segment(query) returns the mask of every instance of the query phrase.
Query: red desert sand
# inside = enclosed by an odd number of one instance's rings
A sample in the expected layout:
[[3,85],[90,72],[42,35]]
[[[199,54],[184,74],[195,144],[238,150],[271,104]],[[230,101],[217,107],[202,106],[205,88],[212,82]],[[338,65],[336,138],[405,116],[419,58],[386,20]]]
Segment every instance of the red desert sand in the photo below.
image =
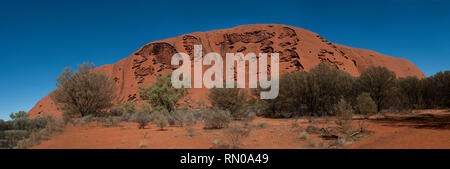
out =
[[[49,140],[43,142],[39,145],[31,148],[40,149],[76,149],[80,148],[85,149],[120,149],[137,148],[160,149],[208,149],[212,147],[215,140],[220,141],[228,141],[221,129],[217,130],[211,130],[203,129],[203,124],[198,124],[194,126],[195,130],[192,136],[186,131],[185,127],[168,127],[163,131],[153,125],[149,126],[145,129],[139,130],[136,123],[121,123],[122,126],[112,127],[104,127],[103,125],[94,123],[89,123],[82,125],[76,125],[67,127],[63,133],[55,135]],[[416,113],[404,115],[388,114],[386,118],[369,120],[367,129],[371,134],[364,137],[357,141],[346,143],[342,148],[373,149],[384,148],[407,149],[416,149],[421,148],[425,149],[450,148],[450,112],[447,110],[425,110],[421,111],[413,111]],[[299,127],[305,127],[313,125],[319,128],[333,123],[332,119],[328,124],[312,123],[307,119],[280,119],[256,118],[248,126],[254,126],[249,136],[244,138],[239,148],[258,149],[290,149],[313,148],[326,148],[327,143],[316,135],[312,134],[308,137],[317,145],[311,147],[309,142],[301,139],[297,131]]]

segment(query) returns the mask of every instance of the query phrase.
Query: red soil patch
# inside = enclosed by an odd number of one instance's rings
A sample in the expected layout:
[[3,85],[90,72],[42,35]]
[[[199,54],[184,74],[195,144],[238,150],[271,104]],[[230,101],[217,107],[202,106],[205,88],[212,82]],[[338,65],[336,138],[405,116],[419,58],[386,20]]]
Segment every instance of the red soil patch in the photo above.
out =
[[[106,128],[100,124],[92,123],[82,125],[69,126],[62,134],[56,135],[49,140],[32,148],[54,149],[66,148],[75,149],[81,148],[94,149],[105,148],[110,149],[143,148],[139,146],[145,143],[145,148],[160,149],[206,149],[211,148],[213,140],[227,140],[223,136],[222,130],[214,130],[204,129],[202,124],[198,124],[194,126],[195,130],[194,136],[190,136],[184,127],[167,127],[166,130],[162,131],[154,125],[150,125],[145,129],[139,130],[136,123],[122,123],[123,127],[112,127]],[[297,136],[290,131],[289,120],[281,119],[273,119],[257,118],[249,124],[257,125],[262,124],[268,125],[265,128],[253,129],[249,137],[245,138],[243,144],[242,148],[301,148],[301,143],[294,141]]]
[[[120,127],[105,127],[100,124],[92,123],[88,123],[90,124],[70,126],[62,133],[54,136],[50,139],[37,146],[33,147],[39,149],[59,149],[63,148],[76,149],[80,148],[95,149],[100,149],[104,148],[113,149],[143,148],[160,149],[206,149],[211,148],[213,140],[228,140],[223,135],[222,130],[208,130],[204,129],[202,124],[195,125],[195,135],[190,137],[184,127],[169,127],[164,131],[160,131],[156,126],[152,125],[142,130],[137,129],[137,123],[122,123]],[[364,149],[383,148],[398,148],[402,149],[421,148],[431,149],[436,148],[450,148],[450,112],[445,110],[426,110],[416,114],[402,115],[391,115],[384,119],[380,120],[372,120],[368,122],[368,130],[374,132],[371,135],[345,147],[346,148],[360,148]],[[318,127],[324,127],[331,124],[311,124],[305,119],[279,119],[257,118],[248,125],[253,126],[264,124],[267,127],[259,128],[253,128],[249,137],[243,139],[241,148],[257,149],[285,149],[310,148],[305,141],[298,140],[299,136],[293,123],[303,127],[314,125]],[[311,138],[318,141],[319,137],[311,135]],[[140,145],[145,145],[145,147],[140,147]]]
[[416,114],[410,115],[390,115],[386,120],[373,121],[370,123],[369,130],[374,131],[374,134],[367,138],[348,147],[349,148],[366,149],[450,149],[450,112],[445,110],[428,110],[424,111],[420,111]]

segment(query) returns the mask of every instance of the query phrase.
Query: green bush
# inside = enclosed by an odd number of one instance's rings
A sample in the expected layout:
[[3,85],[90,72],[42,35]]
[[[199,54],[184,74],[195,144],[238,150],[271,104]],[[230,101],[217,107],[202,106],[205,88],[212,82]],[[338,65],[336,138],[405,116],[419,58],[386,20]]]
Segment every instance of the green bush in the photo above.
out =
[[377,108],[375,103],[370,96],[370,94],[368,93],[362,93],[357,97],[356,106],[356,111],[358,111],[358,113],[367,116],[369,116],[374,114],[377,113]]
[[242,89],[238,88],[211,88],[208,97],[212,105],[213,106],[219,109],[225,110],[230,112],[234,119],[241,119],[245,117],[245,112],[242,111],[247,102],[247,98],[248,96],[246,92]]
[[185,89],[177,89],[172,87],[171,82],[171,74],[169,74],[165,76],[158,76],[155,82],[150,86],[141,86],[139,87],[140,91],[139,93],[140,99],[145,100],[151,105],[153,110],[156,111],[166,110],[170,112],[172,112],[176,107],[177,102],[182,98],[185,92]]
[[11,113],[10,116],[11,119],[14,120],[23,118],[27,118],[28,117],[28,113],[24,111],[20,111],[16,113]]
[[124,111],[124,113],[131,114],[133,114],[135,112],[136,108],[136,103],[132,102],[124,102],[126,103],[122,103],[120,106]]
[[57,78],[58,88],[50,94],[52,100],[56,103],[58,108],[66,114],[66,120],[74,116],[81,116],[81,117],[92,114],[94,115],[98,115],[108,109],[113,105],[112,102],[115,97],[115,82],[106,75],[105,74],[91,71],[94,66],[93,64],[85,63],[78,66],[78,71],[74,71],[68,67],[63,71],[62,75]]

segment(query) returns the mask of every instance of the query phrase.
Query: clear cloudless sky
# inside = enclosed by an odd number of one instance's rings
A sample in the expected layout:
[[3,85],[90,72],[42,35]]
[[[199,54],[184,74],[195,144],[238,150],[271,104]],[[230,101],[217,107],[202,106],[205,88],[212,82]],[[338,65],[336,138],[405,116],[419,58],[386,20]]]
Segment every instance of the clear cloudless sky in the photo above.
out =
[[311,1],[257,0],[224,0],[220,1],[208,0],[203,1],[193,0],[181,1],[119,0],[15,0],[0,2],[0,119],[9,119],[8,114],[22,110],[28,111],[42,98],[56,88],[56,78],[64,67],[74,67],[83,62],[94,62],[97,66],[114,63],[128,56],[140,47],[152,41],[178,36],[186,33],[228,28],[246,24],[271,23],[284,24],[303,28],[320,34],[330,41],[352,47],[370,49],[385,54],[410,60],[428,76],[443,70],[450,70],[450,1],[430,0],[426,1],[412,0],[356,0],[352,1],[344,0],[317,0]]

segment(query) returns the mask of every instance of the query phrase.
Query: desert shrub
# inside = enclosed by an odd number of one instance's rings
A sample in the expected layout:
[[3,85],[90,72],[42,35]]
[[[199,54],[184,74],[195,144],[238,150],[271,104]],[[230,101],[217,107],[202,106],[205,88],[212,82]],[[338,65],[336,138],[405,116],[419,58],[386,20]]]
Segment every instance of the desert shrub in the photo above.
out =
[[9,127],[8,123],[1,119],[0,120],[0,131],[3,131],[8,129]]
[[131,122],[132,120],[133,114],[124,113],[126,114],[122,114],[119,118],[119,121],[126,122]]
[[249,135],[251,131],[250,129],[239,125],[232,125],[230,126],[224,130],[223,131],[224,134],[227,139],[228,139],[231,146],[231,148],[238,149],[241,144],[242,139],[249,136]]
[[64,112],[67,116],[66,118],[69,118],[73,116],[81,116],[81,117],[92,114],[97,115],[112,106],[112,101],[115,97],[115,83],[106,75],[102,73],[92,72],[91,70],[95,65],[88,63],[84,63],[78,66],[78,71],[74,71],[70,68],[66,68],[61,75],[57,78],[58,88],[50,94],[52,100],[56,103],[58,108]]
[[28,117],[28,113],[24,111],[20,111],[16,113],[11,113],[10,116],[11,119],[14,120],[23,118],[27,118]]
[[185,91],[186,90],[182,88],[180,89],[173,88],[171,84],[171,74],[167,74],[169,75],[162,76],[158,76],[155,82],[150,86],[141,86],[139,87],[140,91],[139,93],[140,99],[145,100],[152,106],[153,110],[157,111],[166,110],[170,112],[171,112],[176,109],[176,105],[179,99],[184,95]]
[[121,121],[129,121],[133,114],[135,113],[136,109],[136,103],[132,102],[126,102],[115,106],[111,108],[110,113],[113,116],[120,116],[119,119]]
[[58,119],[53,116],[46,116],[42,117],[46,120],[46,124],[45,129],[50,133],[57,133],[63,131],[64,128],[64,124],[62,120]]
[[7,142],[8,148],[15,148],[20,140],[22,140],[28,137],[30,132],[29,132],[26,130],[8,130],[4,131],[4,136]]
[[104,119],[103,126],[108,127],[112,127],[121,126],[120,123],[121,120],[117,117],[113,116],[107,116],[109,117],[104,117]]
[[352,104],[346,103],[348,102],[344,99],[342,97],[338,104],[335,105],[336,120],[335,123],[340,126],[341,131],[345,134],[351,134],[351,133],[353,129],[352,125],[353,121],[352,119],[353,113],[353,109],[351,105]]
[[52,116],[45,116],[43,117],[37,117],[33,119],[23,118],[15,118],[15,120],[8,121],[4,121],[0,120],[0,136],[1,144],[0,148],[25,148],[39,144],[41,140],[47,139],[54,133],[62,131],[64,127],[63,121]]
[[370,94],[372,99],[376,103],[377,107],[377,112],[380,112],[384,108],[388,108],[389,101],[391,94],[395,89],[396,81],[396,77],[395,73],[391,71],[384,67],[370,67],[364,71],[358,79],[357,83],[359,88],[362,92],[366,92]]
[[170,113],[168,111],[166,115],[168,123],[171,126],[175,126],[175,125],[179,126],[183,126],[184,122],[184,110],[174,110],[174,111]]
[[138,128],[140,129],[144,129],[148,124],[151,120],[150,118],[150,114],[149,110],[143,108],[138,110],[137,110],[133,116],[133,121],[137,123],[138,123]]
[[[262,116],[264,115],[264,111],[267,109],[267,105],[266,102],[259,99],[251,98],[248,102],[246,106],[245,107],[246,110],[250,112],[254,112],[256,116]],[[250,90],[252,91],[256,90],[254,89]],[[254,93],[253,95],[255,95]]]
[[168,112],[167,116],[168,118],[168,123],[173,126],[175,125],[179,126],[183,126],[185,124],[189,124],[187,125],[194,124],[196,121],[193,111],[191,110],[185,109],[181,109],[179,110],[175,110],[172,112]]
[[136,103],[132,102],[126,102],[124,103],[123,103],[119,105],[124,111],[124,113],[131,114],[133,114],[135,112],[136,108]]
[[219,109],[225,110],[230,112],[233,117],[233,118],[238,119],[245,117],[245,112],[242,110],[246,104],[247,98],[247,94],[243,89],[237,88],[211,88],[208,97],[212,105],[213,106]]
[[118,106],[115,106],[111,108],[110,113],[112,116],[120,116],[124,114],[124,110],[122,108]]
[[49,139],[53,134],[62,132],[65,126],[65,123],[60,119],[58,119],[53,116],[46,116],[42,117],[33,119],[31,119],[35,121],[31,123],[37,123],[33,125],[36,126],[40,126],[35,128],[34,127],[29,131],[29,135],[28,137],[17,142],[17,146],[13,148],[26,148],[31,147],[37,145],[41,143],[41,141]]
[[[4,139],[2,138],[4,137],[1,137],[0,142],[0,149],[7,148],[8,148],[9,144],[8,146],[8,140]],[[0,131],[0,133],[3,133],[3,131]]]
[[27,130],[31,129],[31,123],[30,119],[24,118],[19,118],[21,119],[17,119],[10,122],[11,127],[9,127],[15,130]]
[[227,127],[230,122],[232,121],[232,117],[230,113],[228,111],[222,110],[217,110],[213,109],[204,114],[204,124],[205,128],[210,129],[218,129],[222,128]]
[[168,112],[163,110],[164,111],[156,111],[151,114],[151,118],[150,116],[152,122],[156,124],[160,129],[160,130],[164,130],[164,126],[165,128],[168,124],[168,116],[167,118]]
[[356,109],[358,112],[358,113],[363,115],[367,117],[368,116],[375,114],[377,112],[377,108],[375,103],[370,96],[370,94],[368,93],[362,93],[357,97],[356,104]]
[[37,117],[33,119],[29,119],[30,123],[30,127],[28,128],[33,129],[41,129],[46,127],[48,122],[48,118],[54,116],[45,116],[43,117]]

